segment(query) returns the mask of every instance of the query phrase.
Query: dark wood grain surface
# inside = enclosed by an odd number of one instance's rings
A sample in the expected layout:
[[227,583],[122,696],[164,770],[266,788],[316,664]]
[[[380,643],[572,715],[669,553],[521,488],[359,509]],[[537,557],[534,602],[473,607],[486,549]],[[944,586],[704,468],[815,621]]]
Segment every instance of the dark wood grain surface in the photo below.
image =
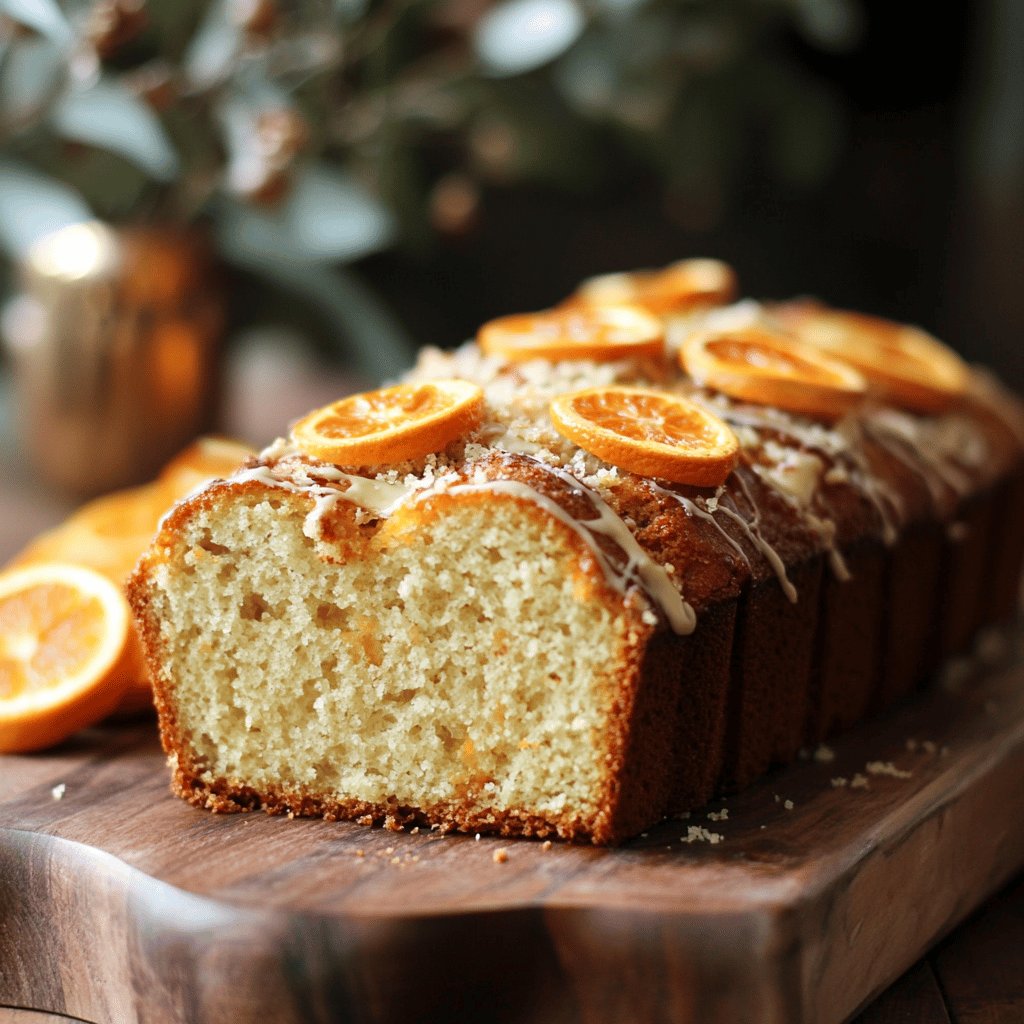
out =
[[[964,681],[957,693],[940,689],[833,743],[834,760],[807,759],[746,791],[685,821],[667,822],[620,850],[387,831],[253,814],[219,817],[193,809],[168,795],[166,771],[149,723],[89,731],[50,754],[0,758],[0,1004],[68,1013],[90,1021],[385,1021],[698,1022],[839,1022],[863,1006],[1024,865],[1024,668],[1017,662]],[[987,983],[1009,992],[1021,966],[994,961],[984,933],[952,954],[945,945],[889,995],[895,1009],[871,1008],[875,1021],[898,1020],[900,998],[925,1020],[949,1006],[950,1020],[985,1020]],[[723,837],[719,843],[683,841],[694,824]],[[859,773],[868,781],[864,787],[832,786]]]

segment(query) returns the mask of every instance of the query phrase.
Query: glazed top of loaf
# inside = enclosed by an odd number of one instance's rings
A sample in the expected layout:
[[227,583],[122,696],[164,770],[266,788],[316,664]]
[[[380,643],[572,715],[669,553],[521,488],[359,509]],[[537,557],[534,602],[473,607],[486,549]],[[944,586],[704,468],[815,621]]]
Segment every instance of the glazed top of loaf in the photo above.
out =
[[[280,438],[232,479],[307,491],[314,500],[305,525],[309,536],[320,536],[341,506],[360,524],[387,516],[398,505],[456,487],[490,488],[534,499],[575,526],[595,551],[609,581],[625,594],[646,597],[644,618],[687,633],[704,609],[737,595],[746,585],[776,577],[792,601],[800,597],[790,578],[794,567],[823,554],[839,579],[848,574],[844,553],[859,542],[893,544],[910,525],[927,521],[943,523],[955,538],[966,500],[1005,477],[1024,455],[1021,405],[984,371],[973,371],[968,395],[951,411],[927,417],[873,400],[836,423],[824,423],[767,406],[744,403],[696,386],[672,357],[658,362],[636,359],[597,363],[585,360],[512,362],[485,354],[471,341],[453,352],[424,349],[406,381],[457,376],[480,384],[486,397],[485,421],[473,434],[426,458],[396,466],[336,467],[317,461]],[[698,488],[641,477],[603,462],[562,437],[552,426],[547,405],[557,394],[610,383],[649,386],[686,395],[729,423],[741,442],[740,462],[718,488]],[[771,310],[750,301],[674,318],[668,328],[669,352],[693,331],[748,325],[771,317]]]

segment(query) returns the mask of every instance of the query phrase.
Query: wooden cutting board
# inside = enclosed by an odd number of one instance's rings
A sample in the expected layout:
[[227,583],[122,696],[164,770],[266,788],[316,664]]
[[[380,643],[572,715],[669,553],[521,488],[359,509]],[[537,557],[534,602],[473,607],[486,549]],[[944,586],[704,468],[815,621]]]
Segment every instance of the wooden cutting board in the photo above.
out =
[[0,757],[0,1004],[66,1013],[101,1024],[193,1022],[284,1024],[328,1021],[531,1022],[581,1024],[636,1022],[827,1024],[847,1019],[1024,864],[1024,663],[1018,654],[998,666],[974,670],[838,740],[813,756],[685,820],[665,823],[621,849],[602,850],[528,841],[402,833],[253,814],[221,817],[193,809],[168,794],[166,769],[150,723],[88,732],[59,750],[40,755]]

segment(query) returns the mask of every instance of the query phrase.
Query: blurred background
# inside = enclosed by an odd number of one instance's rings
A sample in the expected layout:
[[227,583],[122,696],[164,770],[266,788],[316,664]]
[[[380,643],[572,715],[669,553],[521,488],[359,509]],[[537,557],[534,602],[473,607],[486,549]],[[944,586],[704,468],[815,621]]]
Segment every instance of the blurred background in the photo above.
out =
[[[938,8],[868,0],[212,0],[0,0],[0,294],[5,302],[0,421],[10,474],[23,453],[14,420],[47,451],[116,450],[131,433],[149,444],[96,464],[87,482],[33,459],[48,483],[81,494],[149,473],[184,436],[217,424],[265,444],[267,413],[293,415],[344,387],[379,381],[400,371],[419,344],[455,345],[492,316],[553,305],[587,275],[699,256],[723,258],[737,268],[743,293],[764,298],[802,294],[920,324],[1022,389],[1024,378],[1024,5],[1011,0],[952,0]],[[102,398],[109,407],[105,426],[82,426]]]

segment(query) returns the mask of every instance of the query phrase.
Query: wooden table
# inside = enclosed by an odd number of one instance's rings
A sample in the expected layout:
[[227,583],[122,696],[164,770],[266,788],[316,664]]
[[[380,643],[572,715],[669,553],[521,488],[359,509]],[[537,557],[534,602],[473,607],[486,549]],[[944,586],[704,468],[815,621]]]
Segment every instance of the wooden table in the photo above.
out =
[[[1018,877],[949,935],[855,1019],[858,1024],[1020,1024],[1024,1019],[1024,877]],[[255,358],[244,356],[237,364],[227,402],[226,430],[256,443],[268,440],[284,423],[310,406],[337,396],[350,387],[344,375],[325,375],[305,363],[286,376],[290,384],[282,388],[282,365],[264,354]],[[53,496],[34,483],[20,459],[9,428],[0,380],[0,564],[35,532],[62,519],[72,503]],[[37,1024],[70,1018],[0,1007],[0,1024]]]

